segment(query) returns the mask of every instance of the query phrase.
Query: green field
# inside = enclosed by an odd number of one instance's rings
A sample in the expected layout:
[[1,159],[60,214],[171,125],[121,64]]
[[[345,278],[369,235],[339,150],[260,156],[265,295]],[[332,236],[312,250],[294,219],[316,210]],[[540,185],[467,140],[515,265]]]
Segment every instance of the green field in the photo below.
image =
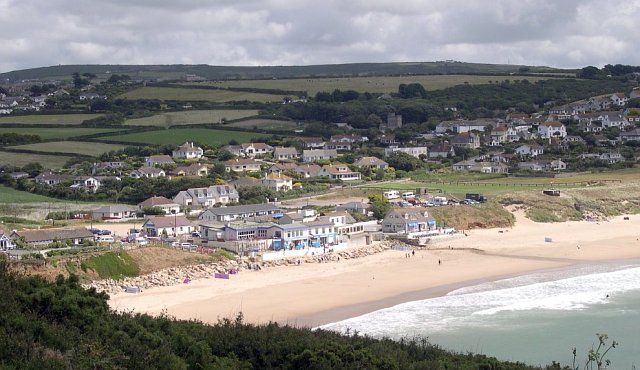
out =
[[61,202],[61,200],[47,197],[42,195],[21,191],[16,190],[2,185],[0,185],[0,203],[28,203],[51,202]]
[[[205,82],[199,84],[221,87],[257,88],[302,91],[307,91],[309,95],[314,95],[319,91],[332,91],[336,89],[346,90],[351,89],[361,92],[380,93],[388,93],[397,92],[399,84],[420,83],[428,90],[436,90],[463,84],[486,84],[490,81],[517,80],[526,79],[531,82],[547,79],[551,77],[495,76],[467,75],[423,75],[421,76],[385,76],[363,77],[324,78],[304,79],[281,79],[259,80],[237,80]],[[195,83],[188,83],[194,86]]]
[[231,101],[245,101],[243,100],[258,102],[281,102],[284,96],[282,95],[263,94],[257,93],[222,90],[193,89],[185,88],[150,87],[142,87],[119,96],[120,98],[133,99],[150,99],[167,100],[190,101],[230,102]]
[[50,169],[62,168],[72,157],[68,156],[52,155],[46,155],[26,153],[17,153],[0,151],[0,164],[7,164],[12,166],[21,167],[30,163],[40,163],[44,167]]
[[184,143],[186,141],[194,141],[201,144],[218,145],[226,145],[231,140],[235,140],[239,142],[248,142],[253,139],[269,137],[269,135],[256,133],[210,129],[200,128],[193,128],[191,129],[183,128],[150,131],[103,137],[100,139],[122,142],[141,143],[161,145],[170,144],[176,145]]
[[22,128],[0,127],[0,134],[8,133],[12,133],[30,135],[38,135],[42,140],[57,139],[67,139],[80,136],[104,133],[113,133],[121,131],[116,129],[86,128],[82,127],[76,128],[42,128],[28,127]]
[[262,119],[258,118],[256,119],[251,119],[225,124],[224,123],[224,127],[228,127],[248,129],[275,130],[289,130],[302,129],[305,127],[303,125],[299,125],[294,121],[276,120]]
[[126,120],[125,124],[135,126],[150,126],[167,127],[181,125],[197,124],[220,123],[223,119],[228,120],[233,120],[258,115],[258,110],[194,110],[192,111],[172,112],[164,113],[147,117]]
[[125,252],[109,252],[101,255],[92,257],[81,263],[81,267],[84,272],[88,269],[94,270],[98,274],[100,278],[120,279],[129,276],[136,276],[140,273],[138,267],[133,259]]
[[115,144],[110,144],[91,142],[67,141],[60,141],[58,142],[47,142],[9,147],[13,149],[27,150],[39,152],[64,153],[78,154],[82,155],[95,156],[108,152],[122,149],[126,146]]
[[55,115],[34,115],[16,116],[0,117],[0,123],[11,123],[34,124],[63,124],[76,125],[81,123],[85,120],[92,119],[101,116],[101,114],[59,114]]

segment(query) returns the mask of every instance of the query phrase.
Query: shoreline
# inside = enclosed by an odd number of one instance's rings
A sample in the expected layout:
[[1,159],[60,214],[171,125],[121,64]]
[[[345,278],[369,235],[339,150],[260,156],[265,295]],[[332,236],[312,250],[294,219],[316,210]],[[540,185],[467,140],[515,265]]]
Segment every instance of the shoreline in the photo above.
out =
[[[606,222],[577,221],[555,224],[537,224],[516,213],[518,221],[514,228],[471,230],[469,236],[438,244],[436,249],[416,250],[416,257],[406,258],[404,252],[390,250],[365,257],[346,261],[271,268],[263,271],[244,272],[226,281],[209,278],[182,285],[149,289],[139,294],[119,294],[112,296],[109,302],[112,307],[118,310],[155,314],[165,313],[178,319],[194,319],[213,324],[219,319],[233,317],[241,311],[247,322],[259,324],[271,321],[298,326],[312,327],[334,322],[410,301],[440,296],[462,287],[549,270],[570,268],[577,265],[602,264],[640,258],[640,216],[633,216],[630,222],[620,216]],[[548,235],[554,238],[553,244],[543,240]]]

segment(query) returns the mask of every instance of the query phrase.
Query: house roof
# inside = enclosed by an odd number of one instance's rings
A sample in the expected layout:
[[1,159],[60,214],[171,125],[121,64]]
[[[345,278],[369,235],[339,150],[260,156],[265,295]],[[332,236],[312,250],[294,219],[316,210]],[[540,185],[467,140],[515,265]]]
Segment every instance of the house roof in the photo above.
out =
[[376,157],[370,156],[366,157],[362,157],[354,163],[358,166],[362,166],[381,165],[387,165],[387,162],[384,161]]
[[249,158],[234,158],[236,159],[232,159],[225,162],[225,165],[229,166],[244,165],[260,165],[260,163],[253,159]]
[[262,212],[276,212],[282,209],[272,204],[262,203],[264,204],[255,204],[221,207],[211,208],[204,212],[212,213],[219,216],[240,214]]
[[147,158],[147,161],[151,161],[155,163],[175,163],[171,157],[172,156],[166,155],[152,155]]
[[170,216],[164,217],[160,216],[158,217],[150,217],[145,221],[144,225],[151,223],[157,228],[167,228],[177,226],[177,227],[184,226],[188,226],[193,224],[186,217],[182,216]]
[[335,149],[309,149],[303,151],[303,156],[332,156],[337,157],[337,150]]
[[563,125],[561,122],[557,121],[547,121],[540,124],[541,126],[556,127],[562,127]]
[[281,155],[298,155],[298,152],[296,148],[294,147],[275,147],[274,151],[274,155],[276,156]]
[[143,174],[159,174],[163,172],[165,172],[164,171],[158,168],[145,166],[143,166],[136,170],[136,171]]
[[142,202],[137,205],[142,206],[154,206],[167,205],[171,205],[175,204],[173,201],[167,198],[160,196],[155,196],[149,198]]
[[199,147],[196,147],[193,142],[185,142],[185,143],[179,146],[176,150],[177,151],[181,151],[179,150],[185,151],[193,149],[200,150],[200,151],[203,150]]
[[65,240],[83,238],[92,238],[93,236],[90,230],[83,228],[59,228],[55,229],[23,230],[14,233],[19,237],[23,237],[27,243],[42,242],[52,240]]
[[135,211],[135,208],[125,205],[109,205],[105,206],[102,206],[92,211],[95,213],[112,213],[127,212],[131,212]]

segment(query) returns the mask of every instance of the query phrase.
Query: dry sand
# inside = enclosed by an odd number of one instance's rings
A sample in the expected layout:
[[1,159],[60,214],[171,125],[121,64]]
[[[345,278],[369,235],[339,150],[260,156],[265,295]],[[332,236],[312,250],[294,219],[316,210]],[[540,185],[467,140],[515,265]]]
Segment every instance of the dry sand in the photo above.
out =
[[[246,321],[257,323],[272,321],[297,325],[313,326],[336,321],[407,301],[438,296],[462,286],[541,270],[621,259],[640,258],[640,216],[630,216],[630,221],[619,217],[599,223],[585,221],[550,224],[534,223],[518,212],[516,226],[510,229],[487,229],[470,231],[467,236],[437,243],[428,250],[416,251],[415,257],[405,258],[405,252],[392,250],[364,258],[331,263],[272,268],[258,272],[244,271],[228,280],[207,279],[193,282],[189,285],[154,288],[135,295],[118,294],[109,301],[115,309],[155,314],[163,312],[180,319],[196,319],[211,323],[225,317],[233,317],[242,311]],[[553,243],[544,242],[544,237],[552,237]]]

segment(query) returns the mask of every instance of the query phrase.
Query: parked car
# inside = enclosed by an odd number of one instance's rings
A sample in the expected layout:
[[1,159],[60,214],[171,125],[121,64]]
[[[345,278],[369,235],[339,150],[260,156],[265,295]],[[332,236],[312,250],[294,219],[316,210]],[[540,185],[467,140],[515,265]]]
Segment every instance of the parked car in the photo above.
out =
[[95,237],[96,242],[111,243],[112,243],[115,241],[113,237],[109,235],[99,235]]

